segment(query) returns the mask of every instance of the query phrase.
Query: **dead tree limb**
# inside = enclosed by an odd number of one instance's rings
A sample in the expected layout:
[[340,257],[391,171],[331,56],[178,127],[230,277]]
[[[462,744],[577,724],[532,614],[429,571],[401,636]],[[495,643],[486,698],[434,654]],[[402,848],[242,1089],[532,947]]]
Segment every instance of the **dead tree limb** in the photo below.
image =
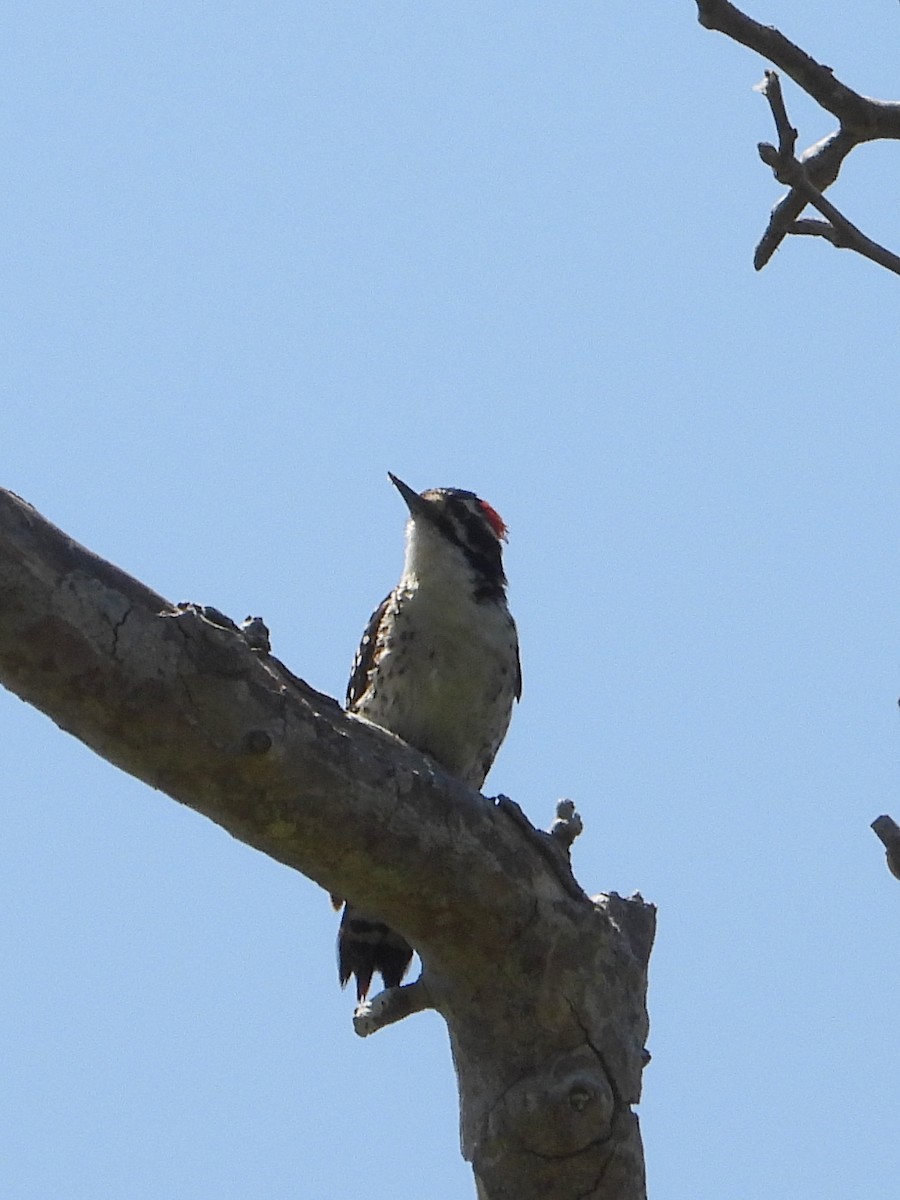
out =
[[376,997],[361,1034],[430,1006],[446,1019],[459,1086],[463,1153],[473,1164],[480,1194],[491,1200],[644,1200],[643,1150],[635,1113],[645,1059],[647,967],[654,933],[654,909],[639,898],[587,897],[572,878],[567,849],[580,824],[571,806],[561,807],[553,834],[537,832],[511,801],[496,806],[384,731],[345,713],[335,701],[316,692],[270,655],[260,621],[240,628],[214,610],[171,603],[74,542],[18,497],[0,490],[0,682],[115,765],[211,819],[237,838],[383,917],[418,948],[424,968],[419,982]]
[[[822,202],[824,192],[836,181],[847,155],[861,143],[881,139],[900,139],[900,103],[882,101],[863,96],[838,80],[831,67],[817,61],[773,27],[762,25],[725,0],[696,0],[700,24],[706,28],[721,32],[775,64],[827,111],[838,119],[838,128],[830,135],[809,147],[798,159],[793,156],[797,134],[788,121],[776,72],[767,71],[764,83],[757,88],[770,100],[780,143],[777,156],[759,146],[762,159],[791,190],[776,205],[754,255],[754,268],[761,271],[789,234],[821,236],[839,248],[850,249],[896,273],[900,273],[900,258],[866,236],[834,207]],[[820,209],[826,220],[799,220],[808,204]],[[789,155],[783,137],[788,130],[792,136]]]

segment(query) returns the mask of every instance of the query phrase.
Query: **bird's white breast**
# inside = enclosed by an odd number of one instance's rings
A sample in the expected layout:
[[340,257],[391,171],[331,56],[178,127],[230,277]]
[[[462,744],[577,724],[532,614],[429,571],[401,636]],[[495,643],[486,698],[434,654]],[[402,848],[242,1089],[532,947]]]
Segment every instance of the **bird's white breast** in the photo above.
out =
[[364,697],[357,710],[438,761],[443,766],[479,788],[508,726],[517,683],[517,645],[514,625],[504,603],[476,602],[466,590],[429,580],[427,585],[407,580],[391,597],[397,613],[378,652],[377,686]]

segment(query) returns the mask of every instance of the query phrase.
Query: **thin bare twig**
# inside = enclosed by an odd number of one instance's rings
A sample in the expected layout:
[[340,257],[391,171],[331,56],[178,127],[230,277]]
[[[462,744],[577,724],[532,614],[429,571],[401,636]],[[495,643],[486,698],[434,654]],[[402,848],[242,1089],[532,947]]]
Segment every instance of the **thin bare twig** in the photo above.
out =
[[755,87],[769,102],[779,139],[778,154],[786,159],[794,157],[798,132],[789,121],[777,72],[766,69],[763,81]]
[[824,238],[837,248],[842,248],[839,235],[830,222],[813,218],[800,218],[789,227],[788,232],[798,236],[816,236]]
[[[835,182],[845,159],[851,150],[859,143],[853,136],[842,130],[838,130],[800,156],[808,178],[821,192]],[[773,207],[768,225],[754,253],[754,268],[759,271],[768,263],[806,206],[808,201],[792,190]]]
[[833,228],[834,236],[828,239],[837,247],[851,249],[900,276],[900,258],[869,238],[854,225],[809,182],[803,165],[791,155],[786,157],[775,147],[768,143],[761,143],[758,148],[761,160],[771,167],[777,179],[787,185],[805,201],[820,211]]
[[390,988],[363,1002],[358,1006],[353,1018],[354,1030],[359,1037],[367,1037],[385,1027],[411,1015],[434,1006],[423,977],[411,984]]

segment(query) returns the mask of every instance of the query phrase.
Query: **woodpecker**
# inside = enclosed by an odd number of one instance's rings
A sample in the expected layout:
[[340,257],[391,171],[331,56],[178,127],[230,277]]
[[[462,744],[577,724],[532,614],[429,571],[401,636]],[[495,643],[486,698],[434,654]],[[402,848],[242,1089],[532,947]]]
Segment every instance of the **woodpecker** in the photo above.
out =
[[[395,734],[479,791],[507,731],[514,703],[521,696],[521,674],[516,627],[507,605],[501,543],[506,540],[506,525],[496,511],[472,492],[448,488],[429,489],[420,494],[389,472],[409,511],[404,564],[400,581],[372,615],[356,655],[347,691],[346,708]],[[374,971],[380,972],[385,988],[399,986],[413,956],[410,945],[376,916],[346,903],[338,935],[338,968],[342,988],[355,974],[358,1002],[365,1000]]]

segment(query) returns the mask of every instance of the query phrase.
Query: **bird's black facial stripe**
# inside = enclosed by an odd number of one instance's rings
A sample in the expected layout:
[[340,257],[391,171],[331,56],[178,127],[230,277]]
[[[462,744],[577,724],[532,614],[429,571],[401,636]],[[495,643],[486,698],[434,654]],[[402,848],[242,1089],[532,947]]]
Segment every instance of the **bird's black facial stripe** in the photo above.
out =
[[486,523],[486,519],[473,512],[463,503],[454,503],[452,511],[454,517],[465,533],[461,536],[453,519],[444,511],[434,509],[430,515],[433,522],[443,536],[462,550],[473,569],[483,582],[476,590],[476,599],[483,600],[495,598],[502,594],[506,580],[502,565],[502,550],[496,536]]

